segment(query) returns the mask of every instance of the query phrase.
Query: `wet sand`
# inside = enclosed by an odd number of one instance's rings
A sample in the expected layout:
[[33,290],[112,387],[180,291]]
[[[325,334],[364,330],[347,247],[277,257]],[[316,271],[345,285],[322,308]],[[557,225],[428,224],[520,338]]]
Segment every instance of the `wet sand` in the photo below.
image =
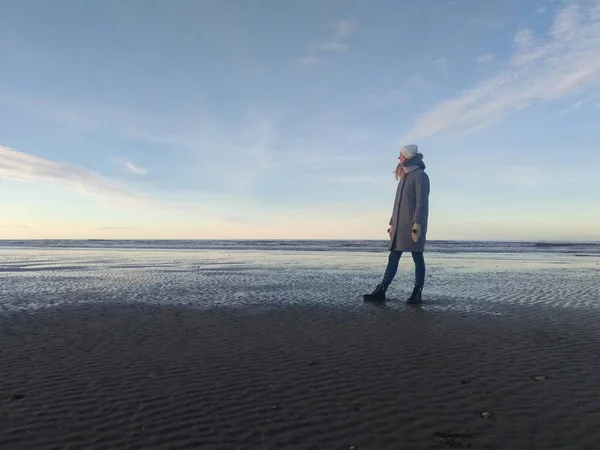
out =
[[[372,290],[381,279],[387,260],[386,253],[340,252],[256,251],[231,252],[219,251],[178,251],[66,249],[4,249],[0,248],[0,314],[65,306],[101,303],[215,308],[225,306],[235,306],[243,309],[268,306],[307,307],[337,306],[352,308],[360,305],[361,295]],[[600,257],[579,258],[572,255],[538,254],[428,254],[425,295],[428,311],[448,312],[493,313],[515,306],[600,311],[598,280],[600,276]],[[401,305],[413,288],[414,266],[410,257],[401,261],[399,272],[387,294],[395,301],[389,306]]]
[[390,449],[594,449],[600,447],[600,329],[597,314],[542,309],[514,310],[512,314],[492,316],[436,312],[407,307],[379,308],[368,306],[351,310],[341,308],[217,309],[203,311],[171,307],[91,305],[51,309],[33,314],[19,313],[0,318],[0,449],[24,449]]

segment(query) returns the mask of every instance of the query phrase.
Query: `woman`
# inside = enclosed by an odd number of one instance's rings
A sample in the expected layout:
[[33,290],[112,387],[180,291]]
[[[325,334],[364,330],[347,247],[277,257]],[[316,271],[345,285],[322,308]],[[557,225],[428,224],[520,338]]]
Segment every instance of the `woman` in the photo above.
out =
[[429,177],[424,171],[426,167],[416,145],[407,145],[402,147],[400,151],[399,162],[395,171],[395,177],[399,182],[397,188],[393,211],[388,231],[391,242],[387,268],[381,282],[371,294],[364,294],[364,301],[377,302],[386,300],[386,291],[396,275],[400,259],[404,252],[411,252],[415,267],[415,287],[407,303],[412,304],[420,304],[422,300],[421,296],[425,280],[425,264],[423,253],[425,248],[428,219],[428,204],[430,188]]

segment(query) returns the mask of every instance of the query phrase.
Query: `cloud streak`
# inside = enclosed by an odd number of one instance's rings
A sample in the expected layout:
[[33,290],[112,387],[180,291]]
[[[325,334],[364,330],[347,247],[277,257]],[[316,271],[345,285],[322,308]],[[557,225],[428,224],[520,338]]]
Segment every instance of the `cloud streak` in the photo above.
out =
[[129,190],[118,183],[95,172],[72,166],[51,161],[9,148],[0,146],[0,178],[28,182],[37,182],[58,184],[75,190],[81,193],[104,198],[119,203],[150,203],[149,198]]
[[448,62],[448,58],[444,56],[442,56],[432,61],[432,64],[438,71],[443,72],[447,72],[449,63]]
[[339,20],[334,24],[335,32],[335,36],[334,34],[335,39],[342,39],[348,36],[354,32],[358,24],[357,20]]
[[404,140],[412,141],[428,137],[443,132],[470,133],[484,129],[503,120],[508,114],[541,102],[559,100],[581,92],[600,82],[600,0],[594,0],[584,4],[571,2],[558,11],[546,36],[538,38],[529,29],[524,29],[515,34],[514,49],[503,70],[456,97],[441,102],[418,118]]
[[298,59],[298,63],[304,66],[311,66],[317,63],[318,61],[318,59],[316,57],[312,56],[307,56]]
[[487,54],[485,54],[478,56],[476,60],[477,64],[483,65],[488,64],[494,61],[494,55],[489,53]]
[[[247,193],[248,186],[258,179],[268,170],[271,159],[270,155],[273,143],[277,136],[276,113],[265,113],[259,109],[249,111],[233,124],[224,123],[208,102],[193,110],[174,110],[167,116],[146,111],[140,111],[109,105],[64,102],[52,99],[35,99],[5,94],[0,91],[0,103],[6,103],[36,116],[60,125],[67,130],[75,132],[91,131],[115,134],[128,140],[150,144],[179,151],[186,169],[193,171],[205,181],[205,185],[215,185],[219,189]],[[230,170],[240,160],[251,162],[253,171],[238,171]],[[127,161],[119,157],[118,164],[135,174],[137,169],[127,166]]]
[[343,41],[352,34],[356,30],[358,23],[356,20],[348,20],[344,19],[338,21],[333,25],[334,33],[332,37],[329,41],[321,43],[317,48],[324,51],[335,51],[340,52],[348,50],[349,46]]
[[434,87],[421,76],[419,75],[414,75],[409,77],[406,83],[409,87],[423,91],[427,92],[428,91],[433,91]]
[[558,117],[578,112],[582,110],[586,105],[592,104],[592,108],[594,106],[593,103],[599,97],[595,96],[591,96],[579,100],[553,114],[551,117]]
[[126,168],[131,172],[137,175],[143,175],[147,174],[147,170],[143,168],[139,167],[128,161],[126,161],[125,164]]

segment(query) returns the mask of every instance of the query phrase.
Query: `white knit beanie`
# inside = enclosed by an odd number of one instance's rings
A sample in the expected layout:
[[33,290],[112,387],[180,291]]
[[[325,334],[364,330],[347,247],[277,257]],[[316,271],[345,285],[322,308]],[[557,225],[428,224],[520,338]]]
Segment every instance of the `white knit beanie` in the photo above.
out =
[[412,158],[418,154],[418,146],[413,144],[403,146],[400,150],[400,153],[406,157],[407,159],[411,159]]

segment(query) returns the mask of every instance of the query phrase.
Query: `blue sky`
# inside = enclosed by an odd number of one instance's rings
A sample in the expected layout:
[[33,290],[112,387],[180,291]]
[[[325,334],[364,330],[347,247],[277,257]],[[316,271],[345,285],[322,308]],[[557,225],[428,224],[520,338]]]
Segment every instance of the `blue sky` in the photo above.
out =
[[400,145],[418,143],[431,179],[429,239],[600,239],[600,0],[508,0],[490,3],[478,0],[358,1],[327,0],[207,1],[106,0],[102,2],[7,0],[0,3],[0,186],[2,191],[1,238],[332,238],[385,239],[396,184],[393,174]]

